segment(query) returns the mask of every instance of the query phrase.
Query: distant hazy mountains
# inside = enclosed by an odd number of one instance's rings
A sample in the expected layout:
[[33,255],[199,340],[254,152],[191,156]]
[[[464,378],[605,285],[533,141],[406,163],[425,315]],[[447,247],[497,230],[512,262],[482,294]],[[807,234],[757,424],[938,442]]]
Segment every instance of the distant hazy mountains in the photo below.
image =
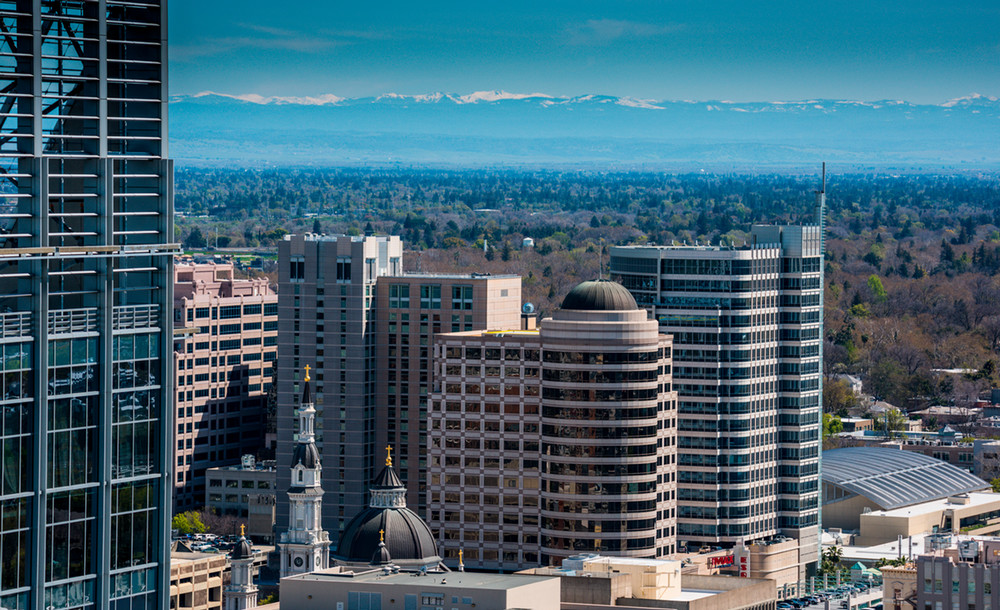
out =
[[921,105],[900,101],[809,100],[792,102],[658,101],[595,95],[568,98],[489,91],[465,95],[437,94],[410,96],[391,94],[369,98],[228,96],[209,92],[171,98],[170,111],[171,156],[191,165],[348,165],[515,166],[562,165],[622,168],[731,169],[778,167],[813,167],[824,159],[845,168],[920,169],[994,169],[1000,167],[1000,100],[976,94],[937,105]]

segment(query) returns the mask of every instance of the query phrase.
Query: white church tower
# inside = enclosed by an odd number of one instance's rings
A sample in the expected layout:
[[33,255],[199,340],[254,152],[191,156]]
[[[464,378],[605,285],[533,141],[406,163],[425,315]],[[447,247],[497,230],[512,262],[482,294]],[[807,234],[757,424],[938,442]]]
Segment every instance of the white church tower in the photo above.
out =
[[288,489],[289,505],[289,522],[287,530],[281,537],[280,543],[281,555],[281,577],[312,572],[328,568],[330,541],[328,533],[322,530],[322,497],[320,456],[315,444],[315,411],[310,391],[309,367],[307,365],[303,391],[299,412],[299,426],[298,443],[292,456],[292,486]]
[[230,555],[231,567],[231,580],[224,592],[225,603],[224,610],[244,610],[257,607],[257,600],[258,588],[253,584],[252,575],[253,553],[249,542],[245,536],[245,526],[241,526],[241,537]]

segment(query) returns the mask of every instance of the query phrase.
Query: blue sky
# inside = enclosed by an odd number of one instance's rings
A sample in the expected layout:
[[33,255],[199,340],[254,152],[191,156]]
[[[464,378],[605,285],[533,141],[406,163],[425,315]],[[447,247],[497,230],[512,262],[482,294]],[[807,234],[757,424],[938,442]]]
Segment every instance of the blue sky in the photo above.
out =
[[171,94],[188,94],[209,90],[230,94],[366,96],[389,92],[412,94],[440,91],[459,93],[493,89],[572,96],[592,93],[662,99],[761,101],[817,98],[892,99],[936,103],[975,92],[1000,97],[1000,0],[932,2],[923,0],[829,0],[825,2],[730,0],[582,0],[376,1],[170,0]]

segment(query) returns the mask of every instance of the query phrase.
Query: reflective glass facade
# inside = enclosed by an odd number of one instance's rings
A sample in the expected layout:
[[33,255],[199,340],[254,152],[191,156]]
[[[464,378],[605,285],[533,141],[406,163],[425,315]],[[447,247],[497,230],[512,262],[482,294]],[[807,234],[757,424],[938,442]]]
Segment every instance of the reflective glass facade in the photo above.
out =
[[166,158],[165,3],[153,1],[77,0],[0,0],[0,411],[0,607],[20,609],[165,608],[168,578],[170,407],[170,365],[172,237],[171,166]]

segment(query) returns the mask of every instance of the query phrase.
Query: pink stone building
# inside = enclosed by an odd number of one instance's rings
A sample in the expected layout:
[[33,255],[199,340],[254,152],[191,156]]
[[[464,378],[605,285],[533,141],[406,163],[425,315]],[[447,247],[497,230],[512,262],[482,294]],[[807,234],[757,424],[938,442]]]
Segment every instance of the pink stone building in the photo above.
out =
[[276,357],[278,296],[266,279],[234,279],[234,265],[229,262],[197,262],[182,258],[176,263],[174,292],[176,399],[176,472],[174,502],[175,510],[187,510],[201,505],[205,496],[205,475],[208,468],[237,464],[243,454],[257,454],[265,447],[266,396],[271,384]]

